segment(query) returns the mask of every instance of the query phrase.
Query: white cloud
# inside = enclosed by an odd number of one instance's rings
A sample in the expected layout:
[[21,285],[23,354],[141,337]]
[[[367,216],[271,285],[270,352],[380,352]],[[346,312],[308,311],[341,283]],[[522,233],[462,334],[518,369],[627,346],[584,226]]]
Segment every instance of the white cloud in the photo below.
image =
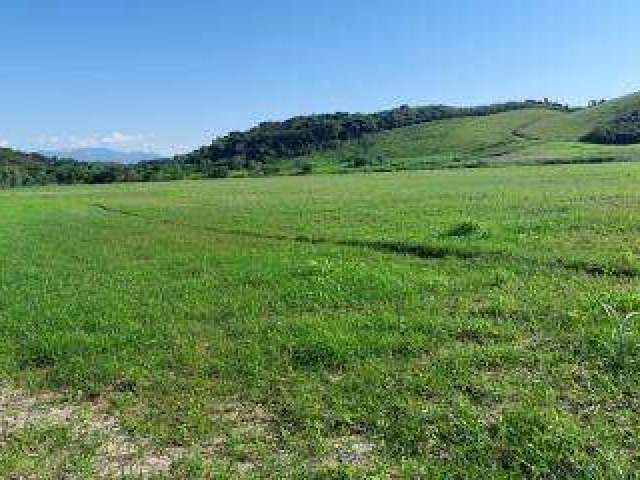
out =
[[133,134],[124,133],[119,131],[109,132],[111,133],[96,134],[84,136],[70,135],[42,135],[35,137],[31,143],[38,150],[69,150],[100,147],[114,148],[126,151],[140,150],[149,151],[153,151],[156,146],[152,140],[154,139],[153,135]]
[[9,141],[4,139],[0,139],[0,148],[6,148],[10,146],[10,145]]
[[105,144],[111,144],[116,145],[134,143],[138,143],[144,141],[146,137],[143,135],[138,134],[136,135],[129,135],[116,131],[101,138],[101,142]]

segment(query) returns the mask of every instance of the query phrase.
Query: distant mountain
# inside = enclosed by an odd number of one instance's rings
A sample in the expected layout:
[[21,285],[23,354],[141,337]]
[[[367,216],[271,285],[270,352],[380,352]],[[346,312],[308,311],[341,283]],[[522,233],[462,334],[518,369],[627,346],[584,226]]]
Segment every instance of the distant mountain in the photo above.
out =
[[162,155],[151,152],[124,152],[115,150],[108,148],[101,147],[97,148],[85,148],[66,151],[60,151],[50,150],[39,152],[49,157],[68,158],[84,162],[101,162],[110,163],[133,164],[145,161],[154,160],[164,157]]

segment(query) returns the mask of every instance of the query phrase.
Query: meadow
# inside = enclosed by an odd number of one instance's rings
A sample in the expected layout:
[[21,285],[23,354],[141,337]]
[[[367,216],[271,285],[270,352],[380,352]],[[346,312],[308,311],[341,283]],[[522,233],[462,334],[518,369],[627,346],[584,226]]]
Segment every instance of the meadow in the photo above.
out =
[[25,188],[0,193],[0,478],[139,478],[304,478],[327,479],[384,478],[637,478],[639,469],[639,333],[633,313],[640,310],[639,165],[633,162],[234,179],[145,184]]

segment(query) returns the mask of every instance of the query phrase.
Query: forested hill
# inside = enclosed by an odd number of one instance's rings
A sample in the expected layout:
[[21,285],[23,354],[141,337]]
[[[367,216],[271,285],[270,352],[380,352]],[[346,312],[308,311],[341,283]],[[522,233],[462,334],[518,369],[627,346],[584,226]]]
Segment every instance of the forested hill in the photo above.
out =
[[570,111],[568,106],[546,101],[529,100],[522,102],[511,102],[475,107],[455,107],[440,105],[417,107],[402,106],[394,109],[370,114],[359,114],[339,113],[304,116],[298,116],[282,122],[266,122],[244,132],[232,132],[189,154],[176,158],[180,163],[197,166],[212,176],[222,175],[226,170],[268,170],[271,163],[275,160],[299,157],[316,151],[334,148],[342,142],[358,139],[368,134],[424,123],[447,119],[477,116],[485,116],[510,111],[541,107],[565,111]]
[[53,162],[45,156],[39,154],[18,152],[8,148],[0,148],[0,187],[4,186],[7,187],[23,185],[25,177],[55,169]]
[[[110,183],[119,181],[154,180],[150,175],[147,179],[142,176],[143,170],[139,171],[122,165],[97,162],[81,162],[71,159],[51,158],[38,153],[26,153],[7,148],[0,148],[0,188],[23,186],[54,184],[101,183]],[[154,168],[148,167],[145,171]]]

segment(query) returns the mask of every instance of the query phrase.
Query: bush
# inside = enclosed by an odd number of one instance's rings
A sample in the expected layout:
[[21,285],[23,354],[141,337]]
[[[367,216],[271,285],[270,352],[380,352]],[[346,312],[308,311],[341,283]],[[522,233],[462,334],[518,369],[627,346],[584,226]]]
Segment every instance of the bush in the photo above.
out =
[[446,236],[453,237],[465,237],[475,235],[487,236],[488,232],[482,225],[472,220],[468,220],[457,224],[453,226],[446,232]]
[[305,175],[313,173],[313,165],[311,162],[307,162],[303,164],[300,171],[301,174]]

